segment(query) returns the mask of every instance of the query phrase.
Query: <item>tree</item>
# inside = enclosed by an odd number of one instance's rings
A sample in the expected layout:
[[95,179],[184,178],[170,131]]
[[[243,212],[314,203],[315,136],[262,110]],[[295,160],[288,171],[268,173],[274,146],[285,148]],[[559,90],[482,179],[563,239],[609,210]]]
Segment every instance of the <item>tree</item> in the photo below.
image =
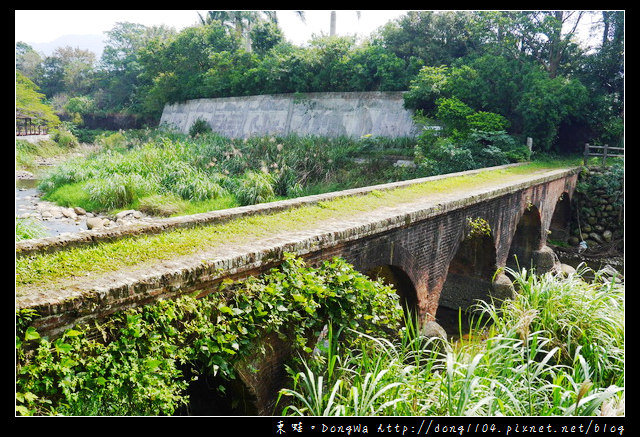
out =
[[44,124],[48,126],[53,126],[58,125],[60,121],[51,107],[43,103],[44,95],[38,92],[39,88],[32,81],[19,71],[16,70],[16,117],[26,117],[34,119],[35,124]]
[[454,60],[472,53],[478,48],[477,33],[473,32],[472,22],[473,14],[467,11],[447,11],[443,12],[425,11],[410,11],[405,15],[388,23],[379,30],[377,37],[383,46],[400,58],[408,61],[414,58],[422,60],[424,64],[429,66],[450,65]]
[[22,72],[27,77],[33,81],[37,76],[37,70],[42,61],[41,56],[29,45],[23,42],[16,42],[16,69]]
[[254,26],[250,33],[251,42],[253,50],[260,55],[264,55],[274,47],[284,41],[284,36],[281,30],[275,22],[262,22]]
[[[336,22],[337,18],[336,11],[330,11],[330,29],[329,36],[335,36],[336,34]],[[360,11],[355,11],[357,16],[358,20],[360,19],[361,13]]]
[[138,89],[141,84],[140,77],[143,67],[139,60],[141,51],[150,40],[154,38],[165,40],[175,35],[175,31],[163,25],[149,27],[139,24],[124,22],[115,23],[113,28],[106,33],[107,39],[100,62],[99,81],[102,88],[99,99],[99,104],[102,109],[115,110],[129,109],[138,102]]

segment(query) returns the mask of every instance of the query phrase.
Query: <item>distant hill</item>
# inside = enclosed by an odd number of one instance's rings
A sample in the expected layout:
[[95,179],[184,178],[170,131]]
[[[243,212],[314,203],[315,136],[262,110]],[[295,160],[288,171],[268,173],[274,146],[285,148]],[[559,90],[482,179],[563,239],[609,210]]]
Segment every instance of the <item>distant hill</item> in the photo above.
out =
[[91,51],[96,54],[96,60],[100,60],[105,43],[106,36],[100,35],[64,35],[50,42],[44,43],[31,43],[27,42],[34,50],[46,56],[50,56],[57,48],[69,46],[73,48],[78,48]]

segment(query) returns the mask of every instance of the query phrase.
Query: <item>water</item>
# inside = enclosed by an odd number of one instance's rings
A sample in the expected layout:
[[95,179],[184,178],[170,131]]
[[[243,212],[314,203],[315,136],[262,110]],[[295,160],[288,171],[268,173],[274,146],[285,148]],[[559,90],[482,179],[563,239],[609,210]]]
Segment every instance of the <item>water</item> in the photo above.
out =
[[27,214],[33,214],[33,219],[40,223],[45,230],[47,236],[56,236],[65,233],[74,233],[86,229],[86,219],[75,220],[66,218],[41,219],[40,210],[37,206],[49,203],[40,199],[41,193],[37,188],[38,181],[33,179],[17,179],[15,187],[15,211],[16,217],[21,217]]

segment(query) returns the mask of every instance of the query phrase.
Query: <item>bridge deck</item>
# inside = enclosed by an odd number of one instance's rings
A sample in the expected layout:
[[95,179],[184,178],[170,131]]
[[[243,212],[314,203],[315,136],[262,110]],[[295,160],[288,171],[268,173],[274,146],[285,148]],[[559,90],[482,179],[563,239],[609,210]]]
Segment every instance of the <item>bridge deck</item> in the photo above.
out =
[[[56,257],[58,254],[34,255],[17,250],[17,263],[23,266],[17,269],[16,293],[16,308],[35,308],[44,318],[63,313],[74,313],[74,324],[91,319],[97,314],[166,297],[175,297],[184,293],[206,289],[222,278],[253,271],[279,261],[283,253],[290,252],[301,255],[331,247],[334,243],[392,230],[485,199],[499,196],[533,185],[560,178],[574,172],[575,168],[519,170],[501,167],[489,173],[466,172],[445,178],[433,178],[374,188],[357,197],[338,198],[333,194],[322,201],[315,200],[292,209],[274,205],[277,212],[269,213],[265,205],[257,207],[263,215],[247,218],[243,214],[230,218],[228,223],[216,223],[178,232],[209,232],[201,241],[201,247],[194,245],[190,253],[144,259],[144,251],[139,252],[140,256],[132,261],[117,260],[119,256],[131,258],[130,254],[114,252],[111,256],[112,268],[95,265],[64,277],[43,275],[35,280],[25,280],[20,272],[36,266],[38,257]],[[145,243],[160,239],[161,235],[134,236]],[[117,245],[116,241],[106,242],[102,246]],[[92,250],[80,247],[74,251]]]

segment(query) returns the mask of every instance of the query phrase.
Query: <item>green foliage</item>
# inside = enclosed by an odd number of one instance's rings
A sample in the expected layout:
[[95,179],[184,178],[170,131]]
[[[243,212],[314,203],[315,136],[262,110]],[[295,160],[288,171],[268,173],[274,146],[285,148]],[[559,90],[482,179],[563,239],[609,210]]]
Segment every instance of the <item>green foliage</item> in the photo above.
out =
[[193,137],[199,134],[204,134],[212,132],[211,126],[204,120],[199,118],[195,120],[189,129],[189,135]]
[[422,110],[426,116],[440,119],[455,137],[472,129],[492,132],[509,130],[521,137],[532,137],[537,150],[543,152],[559,149],[558,138],[563,123],[584,122],[587,106],[587,90],[578,80],[561,77],[551,77],[532,62],[515,61],[503,57],[486,54],[458,66],[424,67],[412,82],[410,90],[404,95],[406,107]]
[[436,108],[435,101],[442,96],[446,86],[449,74],[449,67],[443,65],[438,67],[425,66],[421,68],[417,75],[411,82],[409,90],[404,96],[405,106],[412,109],[424,111],[425,115],[433,115]]
[[64,127],[62,127],[57,129],[53,129],[50,133],[52,140],[62,147],[69,149],[77,147],[79,144],[78,140],[72,132]]
[[[568,278],[550,275],[536,276],[529,272],[513,273],[519,292],[513,301],[477,304],[478,317],[467,335],[458,340],[427,339],[419,335],[409,321],[397,336],[375,336],[355,333],[346,341],[333,334],[341,329],[329,330],[328,343],[320,353],[308,358],[295,368],[290,368],[292,384],[281,391],[280,404],[287,415],[483,416],[588,416],[624,413],[624,285],[620,279],[599,271],[593,284],[582,279],[583,271]],[[490,324],[480,314],[490,318]]]
[[250,355],[260,354],[259,341],[265,334],[272,333],[291,338],[294,350],[304,355],[311,352],[315,338],[325,323],[378,333],[399,328],[401,310],[395,292],[381,283],[370,280],[339,258],[327,261],[317,268],[309,267],[292,255],[286,255],[282,266],[260,277],[253,277],[238,283],[224,282],[219,291],[200,299],[187,296],[120,312],[99,327],[101,341],[89,338],[87,332],[78,328],[66,331],[62,337],[52,341],[40,337],[30,324],[35,317],[33,313],[18,313],[16,346],[18,359],[16,388],[17,413],[21,415],[172,415],[179,406],[188,402],[184,392],[189,381],[185,381],[179,365],[186,363],[200,363],[204,372],[229,378],[235,377],[234,362]]
[[30,218],[16,218],[15,223],[15,242],[27,239],[40,238],[46,236],[47,234],[45,229],[41,222]]
[[34,124],[42,124],[48,126],[55,126],[61,122],[50,106],[44,103],[44,95],[38,92],[39,88],[36,84],[16,69],[16,115],[24,116],[33,118]]
[[423,126],[414,153],[416,162],[421,170],[432,175],[506,164],[513,162],[525,161],[530,158],[530,150],[505,131],[510,122],[499,114],[483,111],[476,111],[456,97],[447,98],[441,97],[435,100],[432,119],[427,111],[419,110],[414,118],[415,122]]

